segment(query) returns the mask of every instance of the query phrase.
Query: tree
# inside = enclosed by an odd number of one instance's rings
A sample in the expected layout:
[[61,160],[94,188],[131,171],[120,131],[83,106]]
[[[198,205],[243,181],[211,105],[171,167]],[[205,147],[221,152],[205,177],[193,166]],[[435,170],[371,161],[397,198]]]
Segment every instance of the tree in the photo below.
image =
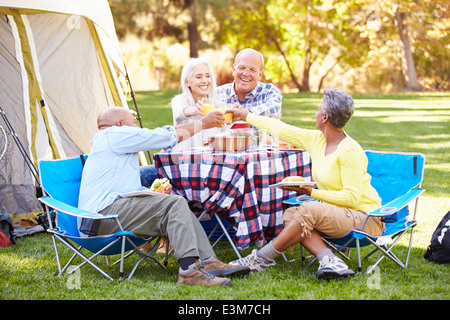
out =
[[[268,80],[295,88],[299,91],[310,91],[317,84],[318,92],[331,81],[338,84],[342,76],[336,77],[336,70],[341,74],[352,71],[345,75],[353,78],[349,89],[382,91],[416,90],[420,87],[436,90],[444,90],[450,87],[449,31],[450,23],[448,16],[449,4],[443,0],[404,1],[394,0],[379,0],[375,3],[368,0],[337,1],[333,0],[256,0],[250,1],[228,0],[109,0],[120,39],[131,33],[142,39],[147,39],[156,53],[148,64],[152,65],[154,59],[165,66],[165,72],[171,72],[171,79],[177,79],[180,60],[170,60],[164,46],[189,46],[189,55],[196,58],[206,48],[216,49],[225,44],[233,54],[245,47],[252,47],[262,52],[266,59],[264,76]],[[318,83],[310,83],[313,76]]]
[[406,84],[405,91],[421,91],[418,83],[416,71],[408,34],[407,19],[408,13],[400,11],[400,7],[398,4],[394,4],[394,14],[399,36],[401,45],[402,57],[402,69]]
[[196,0],[185,0],[185,7],[189,12],[190,20],[187,25],[190,48],[190,57],[198,57],[200,37],[197,24],[197,5]]
[[201,39],[198,29],[198,9],[197,0],[172,0],[163,2],[156,0],[145,1],[141,0],[111,0],[109,1],[115,20],[116,28],[119,38],[123,38],[130,33],[147,39],[151,41],[156,38],[172,37],[181,43],[184,39],[184,28],[187,29],[188,40],[190,44],[190,57],[198,57],[199,46]]
[[[269,66],[264,74],[283,83],[288,78],[294,84],[298,91],[310,91],[310,76],[313,65],[322,65],[324,60],[332,54],[334,61],[322,71],[320,88],[325,79],[338,64],[342,67],[353,66],[363,61],[367,51],[368,41],[360,37],[358,32],[349,28],[351,17],[348,13],[349,7],[348,3],[310,0],[260,0],[243,3],[236,0],[232,0],[230,15],[224,23],[223,41],[231,46],[243,47],[248,46],[261,49],[263,54],[270,57]],[[284,66],[279,64],[284,62]]]

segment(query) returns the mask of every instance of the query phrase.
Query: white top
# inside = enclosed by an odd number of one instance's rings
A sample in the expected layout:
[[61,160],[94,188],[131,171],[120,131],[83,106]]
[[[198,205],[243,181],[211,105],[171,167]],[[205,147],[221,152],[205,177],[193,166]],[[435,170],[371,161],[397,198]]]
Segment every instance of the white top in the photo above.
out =
[[[173,123],[175,126],[181,124],[188,123],[195,120],[199,120],[203,117],[200,115],[196,116],[186,117],[184,113],[184,110],[189,107],[195,107],[183,94],[179,94],[173,98],[171,102],[173,117]],[[188,151],[194,148],[201,148],[207,142],[209,137],[215,136],[217,134],[221,132],[221,128],[212,128],[208,129],[202,130],[194,135],[190,138],[181,142],[174,147],[172,151],[174,152],[181,151]]]

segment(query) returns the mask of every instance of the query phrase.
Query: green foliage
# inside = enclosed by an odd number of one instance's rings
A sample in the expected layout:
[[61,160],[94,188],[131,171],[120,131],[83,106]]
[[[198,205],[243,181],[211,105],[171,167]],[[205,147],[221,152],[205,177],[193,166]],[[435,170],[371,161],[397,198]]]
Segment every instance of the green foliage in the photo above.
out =
[[[57,268],[50,236],[41,234],[20,238],[15,246],[0,249],[0,299],[11,300],[90,300],[94,299],[111,300],[156,300],[160,299],[225,300],[400,300],[448,300],[450,289],[448,281],[449,265],[438,265],[425,261],[423,255],[437,224],[450,207],[448,155],[450,151],[450,134],[448,127],[450,116],[450,94],[417,94],[371,95],[354,95],[356,109],[355,114],[346,127],[346,131],[366,149],[385,151],[423,152],[426,157],[425,178],[422,186],[428,191],[419,200],[419,223],[414,232],[412,252],[408,269],[402,269],[386,258],[374,274],[358,273],[354,278],[342,281],[319,282],[315,277],[316,265],[308,269],[302,266],[300,261],[285,262],[281,257],[277,259],[277,265],[264,272],[233,280],[232,288],[206,288],[177,285],[178,264],[171,257],[167,273],[142,263],[131,280],[119,280],[109,281],[89,266],[83,266],[80,277],[80,287],[70,289],[71,278],[65,274],[60,278],[55,275]],[[169,103],[176,90],[153,92],[137,92],[138,106],[145,126],[151,128],[172,123],[172,115]],[[321,99],[321,94],[284,94],[282,120],[294,125],[314,129],[314,116]],[[221,242],[214,250],[221,260],[226,262],[235,259],[235,254],[226,242]],[[118,276],[118,265],[107,265],[101,257],[96,261],[114,276]],[[137,257],[133,256],[125,263],[125,273],[129,272]],[[402,258],[406,250],[406,240],[402,240],[397,252]],[[285,252],[289,259],[299,257],[299,249],[297,245],[293,253]],[[363,261],[363,271],[377,259],[371,257]],[[353,254],[348,266],[356,270],[356,254]],[[68,249],[63,249],[63,261],[67,261],[71,255]],[[245,256],[253,247],[240,253]],[[367,254],[370,248],[363,248],[363,254]]]
[[[395,23],[393,7],[399,1],[383,0],[376,2],[365,0],[339,1],[323,0],[263,0],[251,1],[229,0],[193,0],[197,5],[196,20],[200,36],[199,43],[200,55],[211,57],[208,51],[215,51],[210,61],[223,61],[223,46],[233,55],[243,47],[254,47],[263,53],[267,61],[265,78],[286,90],[317,91],[328,85],[343,87],[356,92],[398,92],[403,90],[405,83],[402,68],[401,44]],[[158,78],[156,68],[164,66],[164,85],[156,88],[176,88],[180,67],[189,57],[189,36],[187,25],[193,18],[186,8],[187,1],[180,0],[172,1],[109,0],[119,38],[124,39],[131,34],[154,45],[154,49],[143,55],[126,55],[127,65],[139,59],[149,75]],[[448,2],[440,0],[400,2],[401,10],[408,13],[406,21],[412,52],[420,86],[424,90],[444,91],[449,89],[450,79]],[[134,44],[125,42],[124,52],[134,51]],[[179,49],[175,58],[171,53],[176,45],[184,47],[184,51]]]

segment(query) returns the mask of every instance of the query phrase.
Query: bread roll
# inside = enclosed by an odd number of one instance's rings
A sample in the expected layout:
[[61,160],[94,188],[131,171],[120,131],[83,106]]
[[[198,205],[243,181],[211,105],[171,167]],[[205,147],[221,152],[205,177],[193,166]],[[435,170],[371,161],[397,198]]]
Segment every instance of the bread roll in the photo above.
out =
[[165,191],[170,185],[170,181],[166,178],[161,178],[163,179],[155,179],[150,188],[151,191],[153,191],[161,193]]
[[285,177],[282,181],[283,182],[287,182],[304,181],[304,178],[301,176],[289,176]]

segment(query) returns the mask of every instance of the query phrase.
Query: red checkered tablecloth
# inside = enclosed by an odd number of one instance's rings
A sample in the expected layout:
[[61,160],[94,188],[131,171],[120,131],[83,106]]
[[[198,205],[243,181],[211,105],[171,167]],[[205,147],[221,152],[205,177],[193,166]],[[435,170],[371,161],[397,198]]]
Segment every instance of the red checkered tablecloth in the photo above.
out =
[[283,206],[282,201],[298,195],[293,192],[284,191],[278,188],[269,188],[269,185],[279,182],[285,177],[291,175],[299,175],[304,177],[306,181],[311,181],[311,162],[309,154],[303,150],[260,150],[256,152],[230,153],[215,153],[208,151],[204,151],[173,153],[158,153],[154,155],[155,164],[158,170],[159,175],[169,179],[173,187],[173,192],[186,198],[195,214],[199,215],[203,210],[214,211],[223,217],[227,217],[235,229],[234,241],[237,248],[244,249],[254,244],[260,246],[274,238],[283,229]]

